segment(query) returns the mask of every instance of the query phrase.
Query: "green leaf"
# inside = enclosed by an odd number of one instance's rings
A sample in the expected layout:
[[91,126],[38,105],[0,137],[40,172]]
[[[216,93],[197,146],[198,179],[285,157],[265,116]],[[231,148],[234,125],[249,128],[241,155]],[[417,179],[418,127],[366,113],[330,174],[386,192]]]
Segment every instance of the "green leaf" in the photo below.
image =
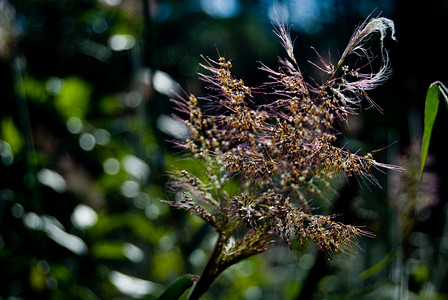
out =
[[198,279],[198,277],[193,275],[186,275],[182,277],[181,277],[169,286],[165,292],[157,299],[160,300],[170,300],[179,299],[185,291],[191,287]]
[[391,251],[383,258],[383,259],[368,269],[362,272],[360,275],[363,280],[365,280],[375,275],[387,267],[393,260],[397,255],[398,251],[395,249]]
[[92,256],[98,259],[117,260],[126,260],[127,258],[124,252],[123,242],[121,241],[99,241],[92,245],[91,250],[91,252]]
[[0,127],[0,140],[3,140],[9,144],[14,155],[18,153],[23,147],[24,143],[24,139],[21,133],[17,127],[16,126],[12,118],[8,116],[1,120]]
[[108,214],[101,214],[100,212],[97,223],[93,227],[89,228],[88,233],[92,239],[99,239],[116,230],[129,229],[134,234],[140,237],[145,241],[151,244],[157,244],[161,236],[165,235],[165,230],[161,228],[155,227],[151,220],[149,220],[145,215],[134,213]]
[[422,143],[421,164],[420,174],[422,176],[425,165],[427,157],[430,141],[435,120],[438,111],[439,103],[439,87],[437,83],[432,83],[428,89],[426,97],[425,109],[424,118],[424,130]]
[[59,113],[68,119],[68,118],[73,117],[77,117],[84,121],[85,114],[89,104],[92,92],[92,88],[90,85],[80,78],[75,76],[67,77],[63,82],[63,87],[61,91],[56,95],[55,100],[55,106]]

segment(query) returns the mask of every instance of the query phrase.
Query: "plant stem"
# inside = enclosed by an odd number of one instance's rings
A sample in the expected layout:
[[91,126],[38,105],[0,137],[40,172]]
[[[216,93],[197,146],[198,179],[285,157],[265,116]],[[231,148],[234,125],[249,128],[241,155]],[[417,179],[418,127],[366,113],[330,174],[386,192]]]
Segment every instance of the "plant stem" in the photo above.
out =
[[201,275],[199,280],[194,288],[188,300],[197,300],[209,289],[216,279],[229,265],[225,263],[225,260],[223,260],[223,249],[228,241],[228,237],[220,233],[219,235],[212,253]]

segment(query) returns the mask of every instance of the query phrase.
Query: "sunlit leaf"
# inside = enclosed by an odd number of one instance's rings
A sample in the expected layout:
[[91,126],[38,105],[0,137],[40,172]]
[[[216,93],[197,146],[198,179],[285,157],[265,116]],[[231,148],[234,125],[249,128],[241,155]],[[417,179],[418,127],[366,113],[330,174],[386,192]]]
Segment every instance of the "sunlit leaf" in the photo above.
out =
[[112,115],[118,112],[121,108],[119,101],[117,98],[108,95],[102,98],[99,103],[99,107],[102,113],[109,115]]
[[64,80],[63,88],[61,89],[60,93],[56,95],[55,102],[55,107],[61,114],[67,118],[73,117],[77,117],[83,120],[86,113],[86,111],[90,98],[92,90],[91,86],[84,81],[78,77],[72,76],[65,79]]
[[154,252],[152,256],[151,265],[152,269],[151,269],[155,279],[158,281],[163,281],[173,276],[179,276],[180,272],[183,270],[185,262],[184,258],[180,252],[176,247],[170,247],[168,244],[171,242],[164,239],[160,243],[164,249]]
[[441,93],[445,99],[445,101],[448,101],[447,96],[447,88],[439,81],[432,83],[428,89],[426,97],[424,119],[424,130],[422,143],[421,166],[420,171],[420,175],[422,175],[426,162],[430,141],[435,120],[438,110],[440,100],[439,99]]
[[23,137],[18,129],[14,123],[14,122],[11,117],[6,117],[1,120],[0,129],[0,140],[3,140],[7,142],[10,146],[13,153],[16,154],[21,150],[24,144],[24,140]]
[[100,238],[115,230],[128,229],[148,243],[153,244],[157,243],[160,237],[163,233],[160,229],[155,227],[151,221],[144,215],[137,214],[133,213],[122,213],[124,214],[108,215],[99,214],[97,223],[93,227],[89,228],[88,234],[93,238]]
[[48,92],[45,82],[40,81],[30,76],[24,76],[19,87],[20,94],[26,99],[36,103],[42,104],[45,103],[48,98],[49,93]]
[[423,261],[417,263],[411,268],[410,273],[413,279],[418,283],[422,285],[429,281],[431,273],[431,268],[428,264]]
[[47,280],[46,272],[45,268],[49,266],[42,262],[38,262],[30,266],[30,272],[29,276],[30,284],[33,289],[37,291],[41,291],[45,289],[46,285],[46,278]]
[[124,252],[123,242],[121,241],[100,241],[91,246],[91,252],[92,256],[100,259],[121,260],[125,260],[127,259]]

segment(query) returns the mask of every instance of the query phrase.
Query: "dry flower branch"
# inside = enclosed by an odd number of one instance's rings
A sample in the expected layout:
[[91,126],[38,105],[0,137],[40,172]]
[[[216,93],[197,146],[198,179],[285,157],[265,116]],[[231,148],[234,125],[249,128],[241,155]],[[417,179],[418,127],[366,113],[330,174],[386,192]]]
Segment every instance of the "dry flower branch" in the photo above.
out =
[[[390,63],[383,42],[389,30],[394,38],[394,23],[387,18],[375,18],[365,22],[355,31],[342,55],[335,66],[318,55],[322,67],[313,64],[329,78],[322,84],[311,84],[305,81],[294,55],[293,44],[287,29],[279,21],[275,31],[287,53],[288,59],[279,59],[279,66],[276,71],[262,64],[260,69],[268,74],[268,81],[258,88],[250,88],[240,79],[235,78],[231,72],[232,63],[220,56],[217,62],[206,57],[202,66],[209,74],[200,74],[200,78],[209,85],[210,95],[203,100],[213,109],[204,110],[198,98],[193,95],[179,96],[174,102],[180,114],[179,118],[190,130],[191,136],[184,141],[177,141],[179,147],[192,153],[194,158],[204,163],[207,178],[205,182],[185,171],[177,171],[172,174],[173,186],[182,192],[181,200],[169,202],[172,206],[184,209],[201,217],[217,230],[218,236],[215,248],[191,297],[195,299],[202,295],[225,268],[247,257],[267,250],[269,245],[279,237],[287,244],[297,240],[301,243],[311,239],[324,251],[347,251],[360,235],[371,236],[371,234],[356,227],[336,222],[333,216],[315,215],[308,200],[321,196],[338,174],[355,175],[377,183],[371,172],[372,168],[396,169],[396,167],[377,162],[371,153],[360,155],[334,145],[339,133],[335,125],[339,122],[346,122],[349,115],[355,114],[364,99],[375,105],[365,92],[376,87],[387,79],[390,73]],[[374,33],[379,33],[381,63],[377,72],[373,71],[371,50],[366,47],[366,42]],[[226,193],[225,186],[231,178],[239,180],[240,186],[238,194],[231,196]],[[255,107],[253,96],[258,93],[269,96],[272,102]],[[352,55],[367,61],[367,65],[363,67],[351,66],[347,59]],[[362,73],[365,68],[369,69],[369,73]]]

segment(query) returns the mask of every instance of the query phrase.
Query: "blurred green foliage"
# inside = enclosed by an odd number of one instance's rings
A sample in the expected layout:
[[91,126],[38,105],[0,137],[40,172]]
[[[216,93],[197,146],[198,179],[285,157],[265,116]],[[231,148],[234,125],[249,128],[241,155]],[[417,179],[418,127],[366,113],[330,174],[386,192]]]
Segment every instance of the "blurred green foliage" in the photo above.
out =
[[[0,299],[155,299],[174,281],[185,274],[199,274],[207,259],[216,235],[198,218],[173,209],[161,200],[176,198],[176,192],[167,187],[165,174],[174,166],[201,175],[202,168],[165,141],[174,139],[181,129],[159,117],[172,115],[170,97],[162,87],[176,83],[197,94],[206,93],[197,77],[200,55],[216,57],[217,49],[223,56],[234,59],[235,73],[249,84],[263,80],[257,60],[274,67],[277,55],[282,55],[270,23],[271,1],[229,1],[238,5],[236,10],[223,14],[206,13],[204,1],[75,0],[0,0],[0,73],[1,77],[0,144]],[[378,191],[373,187],[361,188],[356,182],[340,183],[342,200],[332,200],[323,210],[342,214],[342,220],[364,226],[378,235],[376,239],[359,241],[363,251],[347,255],[335,255],[329,263],[311,246],[292,251],[279,246],[270,252],[248,259],[228,269],[203,299],[305,299],[308,294],[310,299],[392,299],[399,293],[422,299],[445,299],[446,263],[444,217],[435,212],[419,217],[420,226],[414,228],[408,244],[396,244],[396,218],[387,201],[387,178],[378,174],[385,189]],[[376,5],[390,17],[401,16],[385,1],[367,1],[362,10],[351,1],[324,1],[334,16],[318,15],[322,20],[310,33],[297,24],[293,25],[301,34],[297,40],[299,54],[304,60],[313,59],[311,45],[324,52],[344,45],[352,30]],[[384,146],[391,136],[402,143],[396,152],[401,152],[407,143],[401,133],[408,130],[407,122],[395,123],[406,115],[401,102],[389,101],[405,90],[397,78],[379,100],[385,111],[383,125],[371,118],[368,111],[353,121],[352,128],[344,138],[358,140],[360,147]],[[392,63],[402,79],[408,64],[395,57],[392,49]],[[296,1],[277,1],[276,5],[288,9],[292,21]],[[389,256],[398,248],[403,249],[400,264]],[[157,69],[169,75],[164,81],[154,82]],[[367,278],[360,274],[386,260]],[[443,214],[444,197],[440,196],[435,206]],[[399,43],[405,27],[399,23],[397,30]],[[238,187],[238,182],[231,182],[229,193]],[[314,75],[311,67],[306,74]]]

